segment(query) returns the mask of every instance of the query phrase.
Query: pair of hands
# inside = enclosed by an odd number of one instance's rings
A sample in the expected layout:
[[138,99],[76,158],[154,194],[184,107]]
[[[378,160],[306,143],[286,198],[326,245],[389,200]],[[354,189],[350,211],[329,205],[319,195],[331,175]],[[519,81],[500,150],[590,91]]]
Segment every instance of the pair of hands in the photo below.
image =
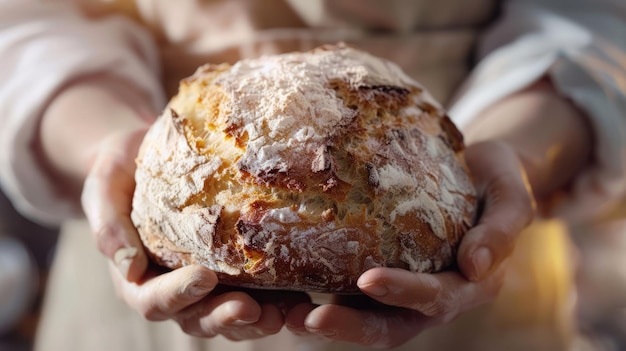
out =
[[496,297],[504,277],[504,262],[513,249],[516,237],[533,218],[532,198],[515,152],[503,142],[485,142],[468,146],[465,154],[467,163],[474,177],[483,210],[478,222],[462,240],[457,257],[459,270],[433,274],[423,274],[388,268],[376,268],[366,272],[359,278],[358,285],[367,297],[336,297],[336,303],[317,306],[304,293],[236,290],[219,286],[216,274],[202,266],[190,266],[165,273],[150,265],[139,238],[130,220],[131,202],[134,186],[135,156],[146,129],[132,129],[110,135],[102,143],[84,184],[82,202],[99,248],[112,262],[112,276],[118,295],[129,305],[150,321],[173,319],[190,335],[202,337],[221,335],[234,340],[253,339],[277,333],[284,326],[299,335],[315,335],[323,338],[371,346],[390,347],[404,343],[429,327],[449,322],[461,314]]
[[[141,142],[153,115],[147,97],[124,81],[110,77],[94,76],[75,82],[60,93],[47,109],[40,128],[41,154],[53,177],[70,184],[72,189],[82,188],[82,203],[99,249],[111,260],[111,273],[118,295],[129,305],[150,321],[174,319],[187,334],[203,337],[221,335],[234,340],[253,339],[276,333],[285,326],[296,334],[317,336],[359,344],[384,347],[402,344],[429,327],[448,322],[468,310],[494,299],[503,281],[504,262],[512,250],[517,236],[533,217],[532,202],[518,157],[521,149],[514,140],[527,141],[523,138],[471,144],[466,150],[466,161],[474,177],[482,207],[480,219],[463,239],[457,257],[459,270],[433,274],[420,274],[389,268],[376,268],[364,273],[357,282],[365,297],[336,297],[336,303],[316,306],[305,293],[240,290],[220,287],[215,273],[201,266],[191,266],[165,273],[150,265],[137,233],[130,220],[131,200],[134,189],[135,158]],[[530,111],[524,101],[524,108],[506,108],[509,120],[514,117],[510,112],[519,111],[519,121],[529,120],[527,113],[541,115],[542,110]],[[557,113],[550,118],[556,131],[563,130],[561,120],[571,120],[567,113]],[[75,138],[66,138],[66,126],[73,126]],[[547,147],[556,141],[556,132],[546,139]],[[543,121],[539,128],[547,129]],[[494,118],[502,116],[497,110]]]

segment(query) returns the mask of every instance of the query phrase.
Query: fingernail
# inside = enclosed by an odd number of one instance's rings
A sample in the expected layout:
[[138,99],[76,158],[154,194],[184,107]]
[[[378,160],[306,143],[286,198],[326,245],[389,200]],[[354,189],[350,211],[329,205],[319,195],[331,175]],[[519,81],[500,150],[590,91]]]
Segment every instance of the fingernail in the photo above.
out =
[[254,321],[238,320],[234,320],[231,324],[234,326],[243,326],[252,324],[256,322],[256,320]]
[[236,320],[232,322],[233,327],[234,326],[243,326],[248,325],[253,323],[253,322],[241,320]]
[[126,247],[120,249],[115,252],[114,257],[114,262],[117,268],[123,276],[124,278],[128,277],[129,270],[133,259],[137,254],[138,250],[136,247]]
[[336,335],[336,331],[332,330],[317,329],[307,328],[308,331],[316,335],[325,336],[332,336]]
[[375,296],[378,297],[382,297],[388,294],[389,293],[389,289],[385,286],[377,284],[371,284],[373,285],[361,286],[359,287],[360,289],[369,295]]
[[487,274],[491,268],[492,262],[493,260],[491,252],[488,248],[482,247],[476,250],[472,258],[472,262],[474,266],[474,279],[479,280],[483,278]]
[[210,287],[199,285],[190,285],[186,290],[186,292],[189,296],[194,297],[203,297],[212,291],[213,289],[214,288]]

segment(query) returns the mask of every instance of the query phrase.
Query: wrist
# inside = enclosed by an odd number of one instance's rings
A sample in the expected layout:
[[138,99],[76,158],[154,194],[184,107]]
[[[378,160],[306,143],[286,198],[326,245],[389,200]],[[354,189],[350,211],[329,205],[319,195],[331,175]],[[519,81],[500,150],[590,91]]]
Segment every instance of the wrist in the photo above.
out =
[[77,80],[66,86],[52,99],[43,114],[40,123],[38,137],[35,142],[35,148],[40,160],[40,164],[58,186],[61,192],[75,197],[79,195],[82,185],[100,145],[108,136],[115,133],[146,128],[155,115],[150,106],[148,97],[140,91],[119,78],[100,75]]

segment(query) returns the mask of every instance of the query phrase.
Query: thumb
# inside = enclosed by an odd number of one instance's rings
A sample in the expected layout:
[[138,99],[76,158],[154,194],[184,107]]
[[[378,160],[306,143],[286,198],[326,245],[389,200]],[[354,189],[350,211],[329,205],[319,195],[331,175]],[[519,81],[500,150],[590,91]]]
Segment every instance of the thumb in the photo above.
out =
[[85,182],[81,199],[84,211],[89,223],[95,240],[100,251],[112,261],[125,279],[136,283],[145,273],[148,265],[148,260],[137,232],[130,218],[133,194],[135,185],[134,174],[136,166],[134,159],[145,130],[114,134],[106,139],[102,144]]
[[476,226],[471,229],[464,237],[459,248],[458,257],[459,267],[467,279],[474,281],[481,280],[489,273],[498,267],[500,263],[512,253],[517,238],[523,229],[530,224],[534,215],[534,202],[520,162],[511,148],[505,144],[494,142],[485,142],[468,147],[466,154],[466,161],[475,179],[477,191],[482,203],[482,212]]

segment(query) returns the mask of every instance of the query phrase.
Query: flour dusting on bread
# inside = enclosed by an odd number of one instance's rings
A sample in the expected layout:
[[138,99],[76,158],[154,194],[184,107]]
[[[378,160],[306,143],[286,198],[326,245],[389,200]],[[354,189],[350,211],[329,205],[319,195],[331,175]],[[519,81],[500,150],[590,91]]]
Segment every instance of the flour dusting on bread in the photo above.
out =
[[425,88],[404,74],[395,64],[343,45],[322,47],[312,51],[243,60],[233,65],[205,65],[181,83],[180,91],[145,137],[138,160],[132,218],[145,244],[155,261],[172,268],[194,263],[204,264],[217,272],[223,283],[261,288],[331,292],[355,292],[358,276],[370,267],[387,266],[427,272],[444,269],[453,263],[457,244],[472,223],[476,205],[475,189],[463,161],[462,136]]

